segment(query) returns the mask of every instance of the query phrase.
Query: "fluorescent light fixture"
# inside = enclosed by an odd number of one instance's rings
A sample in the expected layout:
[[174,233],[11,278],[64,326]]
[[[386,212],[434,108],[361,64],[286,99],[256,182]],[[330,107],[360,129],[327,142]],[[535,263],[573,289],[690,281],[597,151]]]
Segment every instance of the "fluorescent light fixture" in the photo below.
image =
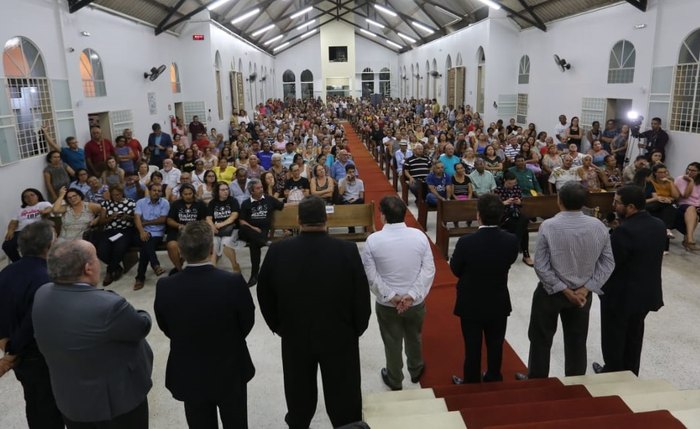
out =
[[396,17],[397,15],[395,12],[387,8],[377,4],[374,4],[374,7],[381,12],[385,13],[393,17]]
[[390,40],[386,39],[386,43],[399,49],[403,48],[404,47]]
[[251,34],[252,37],[255,37],[266,32],[275,27],[275,25],[274,24],[270,24],[270,25],[258,30]]
[[290,19],[294,19],[307,13],[314,9],[312,8],[314,7],[308,7],[290,16]]
[[305,38],[313,34],[317,31],[317,29],[313,29],[301,35],[300,38]]
[[456,19],[461,19],[461,17],[440,6],[438,5],[434,5],[434,8],[443,13],[452,17]]
[[372,37],[376,37],[376,34],[364,29],[360,29],[360,33],[361,32],[367,35]]
[[386,27],[384,25],[370,19],[366,19],[366,22],[371,25],[382,29]]
[[308,21],[305,23],[301,25],[296,28],[298,30],[302,30],[306,28],[310,25],[316,21],[316,19],[311,19],[313,20]]
[[231,0],[218,0],[207,6],[208,11],[209,10],[213,10],[217,8],[230,1]]
[[260,8],[256,8],[236,18],[231,21],[231,24],[235,25],[236,24],[251,17],[252,17],[260,12]]
[[290,43],[291,42],[286,42],[282,44],[274,48],[273,47],[273,51],[277,51],[289,45]]
[[266,46],[268,45],[278,40],[279,40],[285,36],[283,35],[278,35],[273,38],[268,40],[262,44]]
[[496,10],[501,9],[501,5],[491,0],[478,0],[482,3]]
[[410,37],[399,32],[397,32],[397,35],[403,39],[411,43],[415,43],[418,42],[414,39]]
[[428,33],[429,34],[433,34],[434,32],[435,31],[426,26],[415,21],[413,21],[412,24],[416,27]]

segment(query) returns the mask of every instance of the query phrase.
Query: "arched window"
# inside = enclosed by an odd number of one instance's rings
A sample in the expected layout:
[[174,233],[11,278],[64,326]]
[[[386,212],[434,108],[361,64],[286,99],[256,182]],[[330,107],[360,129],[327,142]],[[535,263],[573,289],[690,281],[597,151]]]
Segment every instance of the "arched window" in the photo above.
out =
[[301,99],[313,99],[314,96],[313,74],[309,69],[302,71],[300,76],[301,80]]
[[296,91],[295,74],[290,70],[286,70],[283,74],[282,81],[283,79],[283,96],[284,100],[295,99],[296,97]]
[[634,75],[636,56],[635,47],[630,41],[622,40],[615,44],[610,53],[608,76],[608,83],[613,84],[632,83],[634,79]]
[[223,104],[221,82],[221,57],[219,51],[216,51],[215,56],[215,79],[217,99],[217,105],[218,119],[223,121]]
[[384,68],[380,69],[379,78],[379,90],[380,94],[384,97],[391,97],[391,74],[389,68]]
[[[4,164],[46,153],[47,147],[45,140],[39,136],[39,126],[44,125],[51,136],[56,137],[56,132],[52,107],[51,90],[42,56],[38,49],[29,39],[22,37],[14,37],[5,42],[3,56],[3,66],[8,99],[4,94],[0,95],[0,138],[3,142],[0,146],[0,163]],[[65,91],[69,91],[66,85]]]
[[430,74],[431,69],[430,68],[430,64],[428,60],[426,60],[425,67],[425,78],[424,76],[425,84],[425,98],[429,98],[431,97],[430,92],[430,83],[431,79]]
[[102,65],[100,57],[94,50],[87,48],[82,51],[80,58],[80,68],[83,90],[84,97],[93,97],[106,96],[106,89]]
[[463,64],[461,53],[458,53],[457,55],[456,62],[456,66],[462,66]]
[[519,84],[529,84],[530,66],[530,60],[528,55],[523,55],[520,60],[519,66],[518,81]]
[[181,93],[181,86],[178,65],[175,63],[171,63],[170,70],[170,75],[171,89],[173,93]]
[[367,67],[363,71],[361,75],[362,85],[362,98],[369,97],[374,93],[374,73],[371,68]]
[[676,131],[695,133],[700,133],[700,29],[697,29],[686,38],[681,46],[675,73],[675,80],[672,97],[672,103],[670,129]]

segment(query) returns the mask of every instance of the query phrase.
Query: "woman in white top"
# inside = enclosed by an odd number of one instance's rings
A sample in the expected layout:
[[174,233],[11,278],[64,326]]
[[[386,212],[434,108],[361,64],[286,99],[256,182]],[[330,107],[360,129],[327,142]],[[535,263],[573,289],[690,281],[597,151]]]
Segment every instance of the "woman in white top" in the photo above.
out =
[[216,188],[216,184],[218,180],[217,176],[215,172],[211,170],[207,170],[204,175],[204,183],[200,184],[197,191],[197,198],[207,204],[213,199]]
[[11,219],[8,225],[2,248],[10,260],[14,262],[20,259],[20,255],[18,249],[18,239],[22,230],[28,225],[41,219],[42,216],[51,212],[52,203],[44,200],[43,194],[38,190],[33,188],[26,188],[21,195],[21,205],[15,216]]

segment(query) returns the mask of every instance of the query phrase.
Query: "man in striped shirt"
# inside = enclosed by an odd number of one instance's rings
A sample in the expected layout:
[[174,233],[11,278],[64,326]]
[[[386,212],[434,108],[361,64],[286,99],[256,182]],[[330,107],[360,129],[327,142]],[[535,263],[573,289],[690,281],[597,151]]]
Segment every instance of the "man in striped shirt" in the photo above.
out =
[[[592,292],[602,295],[601,289],[615,267],[608,230],[598,219],[584,215],[581,211],[588,191],[578,182],[568,182],[562,186],[558,193],[558,200],[561,211],[553,218],[544,221],[540,227],[537,242],[534,267],[540,281],[534,293],[528,335],[530,340],[529,363],[529,378],[546,378],[549,374],[551,345],[557,328],[557,320],[561,316],[565,346],[565,376],[585,375],[587,363],[586,347]],[[515,374],[517,379],[528,378],[522,374]]]
[[424,149],[422,144],[418,143],[414,145],[413,151],[413,155],[406,159],[403,165],[403,172],[405,175],[409,182],[409,188],[416,198],[418,194],[418,188],[425,180],[431,169],[431,162],[429,158],[424,155]]

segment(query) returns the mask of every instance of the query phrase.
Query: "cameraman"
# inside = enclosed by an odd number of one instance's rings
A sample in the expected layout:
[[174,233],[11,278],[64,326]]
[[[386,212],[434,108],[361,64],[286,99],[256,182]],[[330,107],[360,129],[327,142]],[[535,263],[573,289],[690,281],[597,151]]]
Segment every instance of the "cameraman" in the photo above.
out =
[[639,134],[639,137],[646,139],[646,144],[639,142],[639,148],[645,150],[645,155],[649,161],[652,152],[657,151],[661,152],[662,156],[662,163],[665,159],[665,147],[668,143],[669,137],[665,131],[661,129],[661,118],[656,117],[651,120],[651,129]]

